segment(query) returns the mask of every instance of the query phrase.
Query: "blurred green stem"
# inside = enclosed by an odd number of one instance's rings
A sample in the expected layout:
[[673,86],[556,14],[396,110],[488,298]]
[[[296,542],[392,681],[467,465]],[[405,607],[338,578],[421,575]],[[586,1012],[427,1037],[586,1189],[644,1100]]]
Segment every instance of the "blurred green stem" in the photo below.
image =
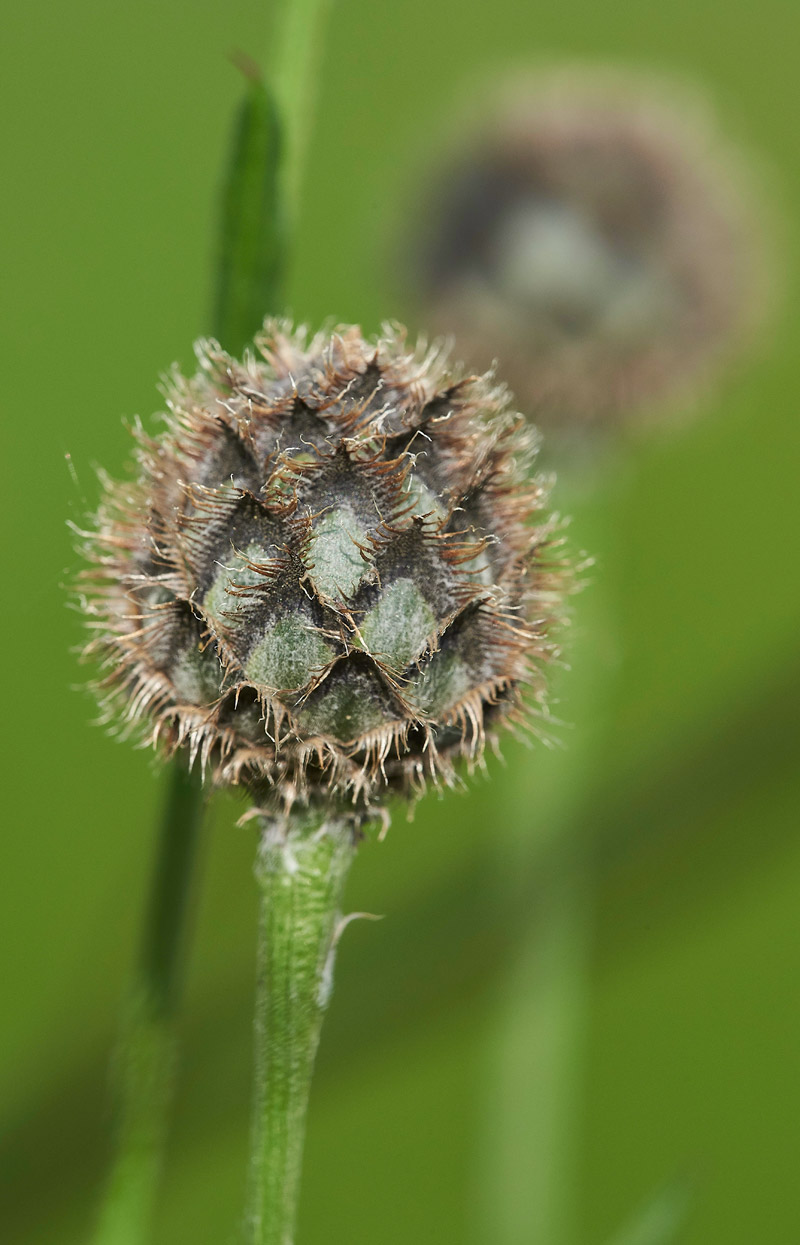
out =
[[[602,776],[608,707],[616,661],[615,614],[608,579],[618,537],[609,514],[608,498],[591,478],[569,498],[560,480],[560,499],[569,513],[583,514],[604,498],[603,513],[592,514],[591,530],[599,565],[574,607],[573,635],[567,651],[571,666],[560,690],[565,700],[558,713],[574,726],[555,725],[549,730],[564,745],[546,754],[541,748],[530,763],[514,766],[506,783],[496,785],[504,806],[494,812],[498,833],[497,872],[492,900],[501,913],[529,912],[517,933],[516,948],[500,984],[487,1051],[484,1136],[481,1148],[477,1240],[495,1245],[568,1245],[576,1240],[577,1142],[595,903],[589,861],[592,791]],[[605,465],[612,473],[619,465],[613,460]]]
[[306,153],[309,141],[320,70],[324,21],[332,0],[283,0],[277,15],[273,46],[274,52],[269,64],[270,78],[285,140],[281,172],[282,198],[292,230],[295,225],[299,207]]
[[283,822],[265,820],[255,872],[260,891],[259,952],[255,1039],[255,1101],[251,1150],[249,1196],[246,1228],[249,1245],[292,1245],[296,1217],[306,1117],[312,1072],[322,1024],[332,984],[333,962],[343,889],[354,852],[353,830],[338,821],[311,824],[298,818]]
[[115,1156],[95,1236],[96,1245],[139,1245],[149,1237],[151,1217],[162,1160],[170,1101],[175,1042],[174,1019],[182,982],[191,894],[196,874],[203,806],[200,777],[175,761],[169,772],[167,801],[161,825],[141,953],[137,963],[114,1064],[117,1129]]
[[541,898],[504,977],[497,1026],[492,1043],[492,1110],[485,1163],[492,1198],[481,1239],[494,1245],[563,1245],[576,1239],[575,1123],[579,1110],[584,1027],[586,1018],[586,963],[591,931],[591,893],[581,850],[567,851],[538,893]]

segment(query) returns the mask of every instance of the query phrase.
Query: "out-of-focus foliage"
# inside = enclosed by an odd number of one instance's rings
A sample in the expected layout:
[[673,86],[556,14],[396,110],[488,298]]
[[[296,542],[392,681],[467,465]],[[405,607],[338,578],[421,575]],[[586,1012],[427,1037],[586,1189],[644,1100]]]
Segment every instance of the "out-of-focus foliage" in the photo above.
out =
[[[0,1046],[4,1239],[23,1245],[68,1245],[86,1238],[107,1142],[106,1064],[147,878],[161,784],[148,756],[114,744],[90,724],[92,702],[74,693],[79,620],[65,611],[62,587],[75,564],[64,516],[78,521],[97,502],[94,461],[118,475],[131,448],[119,419],[158,408],[152,382],[209,324],[216,187],[240,82],[225,56],[234,45],[258,55],[268,41],[262,5],[141,4],[132,9],[33,1],[6,14],[1,52],[4,99],[4,450],[5,582],[4,847],[0,886],[3,1010]],[[736,374],[690,428],[628,445],[626,465],[583,502],[570,490],[574,545],[592,550],[619,617],[618,641],[591,655],[614,666],[614,695],[582,805],[598,891],[578,1200],[586,1245],[608,1240],[659,1187],[688,1171],[693,1191],[687,1245],[793,1244],[800,1236],[800,1196],[796,1191],[800,945],[797,741],[800,697],[797,465],[799,447],[796,254],[784,248],[788,298],[760,357]],[[525,765],[546,773],[551,754],[508,747],[509,767],[465,797],[427,800],[410,826],[399,815],[386,841],[362,849],[348,897],[353,908],[388,914],[381,924],[355,923],[343,941],[312,1105],[299,1239],[303,1242],[474,1242],[484,1041],[497,980],[519,919],[491,897],[493,790]],[[795,49],[800,19],[783,0],[646,4],[625,0],[524,7],[515,0],[408,0],[398,7],[339,0],[330,34],[289,303],[297,319],[355,321],[370,333],[393,308],[380,278],[413,168],[443,114],[506,64],[548,54],[653,64],[698,78],[711,90],[729,132],[761,155],[790,219],[800,207]],[[241,1207],[247,1137],[255,916],[252,828],[233,829],[240,804],[216,801],[186,1007],[177,1112],[157,1243],[226,1241]],[[542,838],[547,829],[531,800],[515,814]],[[581,661],[592,648],[577,601],[574,632]],[[581,721],[561,733],[570,749],[593,724]],[[565,677],[560,717],[570,721],[571,683]]]

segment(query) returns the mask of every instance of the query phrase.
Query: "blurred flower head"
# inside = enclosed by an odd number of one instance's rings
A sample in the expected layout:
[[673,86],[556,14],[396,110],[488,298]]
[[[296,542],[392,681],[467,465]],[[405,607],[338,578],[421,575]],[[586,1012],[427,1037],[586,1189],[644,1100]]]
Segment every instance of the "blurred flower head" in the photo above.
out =
[[87,551],[83,607],[95,635],[87,651],[105,664],[99,690],[111,721],[125,721],[148,742],[186,749],[221,783],[242,783],[275,812],[314,801],[346,803],[367,815],[387,791],[414,795],[428,781],[451,783],[459,756],[474,764],[502,717],[518,713],[522,685],[532,684],[534,697],[544,696],[543,668],[552,656],[564,578],[543,482],[529,475],[536,439],[523,420],[508,409],[508,393],[487,379],[454,373],[439,351],[406,348],[403,331],[391,328],[371,344],[353,327],[307,339],[306,331],[268,322],[253,354],[238,363],[211,341],[198,345],[199,371],[191,380],[174,373],[169,385],[165,433],[155,440],[138,431],[138,478],[122,486],[109,480]]
[[620,420],[671,400],[683,403],[744,338],[760,306],[757,248],[735,161],[721,145],[708,112],[685,92],[655,88],[633,78],[574,70],[511,83],[484,103],[482,118],[463,122],[460,136],[439,159],[420,212],[411,265],[420,312],[433,330],[454,336],[458,355],[480,369],[499,359],[498,374],[510,384],[525,410],[545,426],[565,429]]

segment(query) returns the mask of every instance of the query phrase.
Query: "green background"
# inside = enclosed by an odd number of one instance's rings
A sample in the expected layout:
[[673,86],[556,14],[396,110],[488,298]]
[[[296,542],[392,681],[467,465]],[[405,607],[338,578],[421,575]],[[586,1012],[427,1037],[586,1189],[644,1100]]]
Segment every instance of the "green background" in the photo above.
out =
[[[591,959],[584,1013],[575,1177],[570,1190],[585,1245],[601,1245],[661,1184],[686,1174],[692,1189],[688,1245],[789,1245],[800,1240],[800,963],[798,451],[796,242],[791,226],[800,197],[797,145],[799,9],[789,0],[689,0],[523,5],[517,0],[338,0],[331,21],[289,302],[297,319],[359,321],[367,332],[400,312],[387,262],[420,159],[446,121],[493,74],[536,58],[607,61],[687,75],[709,88],[727,132],[753,153],[785,227],[777,249],[784,294],[762,346],[679,433],[632,436],[591,494],[567,483],[557,502],[573,511],[572,544],[597,556],[594,583],[574,605],[574,670],[561,687],[564,753],[508,747],[509,765],[468,795],[427,800],[409,825],[398,811],[387,840],[359,853],[348,905],[386,915],[382,923],[355,923],[343,941],[313,1096],[298,1244],[492,1241],[480,1233],[486,1088],[491,1082],[493,1017],[518,928],[548,889],[546,870],[511,901],[497,881],[510,838],[542,843],[565,820],[591,839]],[[149,755],[115,743],[96,727],[74,653],[82,628],[63,591],[77,565],[65,519],[82,524],[98,498],[94,464],[120,475],[131,449],[120,418],[158,409],[157,379],[175,359],[191,367],[191,341],[208,326],[216,187],[240,82],[226,55],[236,47],[260,57],[269,44],[269,13],[256,3],[28,3],[7,9],[2,23],[3,239],[4,780],[5,823],[0,881],[2,1240],[27,1245],[86,1241],[107,1150],[108,1059],[146,885],[163,774]],[[241,1205],[247,1139],[254,946],[253,829],[232,826],[243,805],[215,798],[184,1011],[176,1113],[155,1240],[200,1245],[230,1241]],[[558,782],[578,787],[562,807]],[[599,698],[580,690],[598,675]]]

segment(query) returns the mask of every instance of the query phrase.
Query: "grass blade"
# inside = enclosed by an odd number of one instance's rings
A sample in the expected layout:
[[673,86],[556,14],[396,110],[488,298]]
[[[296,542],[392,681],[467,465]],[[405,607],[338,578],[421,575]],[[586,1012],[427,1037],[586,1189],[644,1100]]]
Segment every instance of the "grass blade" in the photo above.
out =
[[223,184],[215,297],[211,329],[226,350],[238,356],[261,325],[266,315],[282,312],[285,245],[285,224],[280,199],[281,134],[276,105],[256,66],[249,61],[239,60],[247,81],[245,93],[234,122],[227,173]]

